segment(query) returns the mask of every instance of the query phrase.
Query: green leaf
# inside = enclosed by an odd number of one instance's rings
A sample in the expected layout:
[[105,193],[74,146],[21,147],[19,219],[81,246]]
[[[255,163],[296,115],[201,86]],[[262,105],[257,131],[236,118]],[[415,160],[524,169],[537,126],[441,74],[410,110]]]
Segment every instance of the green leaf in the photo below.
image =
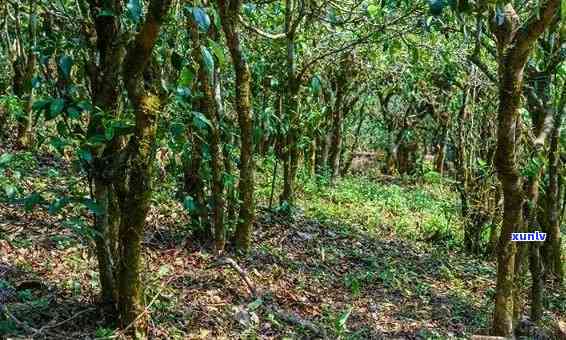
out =
[[367,7],[367,8],[369,16],[373,18],[378,17],[381,12],[381,8],[378,6],[374,4],[372,4]]
[[245,3],[243,6],[244,12],[246,16],[251,16],[256,9],[257,7],[255,4],[251,3]]
[[191,11],[194,19],[198,26],[202,31],[208,31],[209,28],[211,23],[210,19],[207,13],[201,8],[197,7],[193,7]]
[[141,7],[140,0],[129,0],[126,7],[127,7],[129,17],[136,23],[139,23],[142,15],[142,11]]
[[66,111],[68,116],[72,119],[76,119],[80,117],[81,113],[81,112],[78,108],[74,106],[69,106]]
[[429,0],[429,8],[431,15],[436,16],[437,16],[441,15],[446,4],[444,0]]
[[6,195],[7,196],[10,198],[11,198],[16,195],[17,189],[14,185],[10,184],[4,184],[3,188]]
[[86,111],[89,112],[93,111],[93,107],[91,103],[89,101],[85,100],[78,102],[77,105],[82,111]]
[[170,273],[171,271],[171,267],[168,265],[161,265],[158,271],[158,276],[161,277],[162,277]]
[[177,138],[183,135],[184,135],[185,129],[185,127],[183,123],[179,122],[172,122],[170,128],[171,132],[174,138]]
[[311,90],[314,94],[316,94],[320,93],[321,87],[321,81],[319,77],[320,76],[315,75],[312,79],[310,84]]
[[63,120],[60,120],[57,125],[57,131],[59,135],[64,136],[68,136],[68,131],[67,126]]
[[52,139],[51,137],[50,143],[58,152],[62,153],[64,150],[65,146],[69,145],[68,144],[67,142],[62,139],[57,137],[53,137]]
[[213,57],[208,48],[201,46],[201,53],[206,71],[208,72],[209,76],[213,76],[214,66],[214,61]]
[[56,198],[49,206],[48,210],[49,214],[53,215],[57,213],[65,206],[70,202],[70,199],[66,197],[61,197],[63,198]]
[[32,109],[34,111],[40,111],[46,108],[47,108],[51,101],[49,100],[38,100],[33,102]]
[[193,121],[196,126],[200,129],[204,129],[208,127],[212,127],[212,125],[210,121],[205,117],[203,113],[195,111],[193,111]]
[[0,167],[5,165],[7,164],[13,159],[14,155],[9,153],[5,153],[0,156]]
[[225,58],[224,49],[222,45],[211,39],[209,39],[209,42],[210,48],[215,56],[219,62],[219,64],[224,64],[225,62]]
[[42,78],[39,76],[34,76],[32,79],[32,88],[35,89],[39,88],[41,86]]
[[256,309],[262,305],[263,304],[263,300],[261,298],[257,298],[257,299],[247,305],[247,309],[251,310],[252,311]]
[[34,205],[40,204],[43,200],[43,199],[40,194],[36,193],[38,192],[33,192],[33,193],[26,197],[23,201],[25,210],[30,211],[36,206]]
[[190,88],[192,84],[194,77],[195,73],[192,67],[186,66],[184,66],[182,70],[178,81],[178,85],[179,87],[183,87]]
[[85,148],[82,148],[78,150],[78,154],[79,158],[87,162],[88,162],[92,161],[93,157],[91,152],[89,149]]
[[336,322],[336,324],[337,328],[341,330],[345,329],[346,323],[351,314],[352,310],[352,307],[351,307],[341,315]]
[[184,208],[186,209],[190,212],[192,212],[196,211],[197,207],[195,202],[193,198],[190,196],[185,196],[183,203]]
[[102,211],[101,211],[100,207],[96,202],[95,200],[91,199],[83,199],[82,202],[88,209],[96,215],[100,215]]
[[69,79],[73,63],[72,57],[64,55],[59,60],[59,68],[61,72],[65,79]]
[[65,104],[64,100],[61,98],[57,98],[51,102],[50,107],[48,118],[49,119],[53,119],[63,111]]
[[113,139],[114,135],[114,128],[111,124],[110,126],[106,127],[104,131],[105,138],[109,141]]
[[114,17],[115,15],[115,14],[112,10],[108,9],[104,9],[98,13],[98,16],[101,17]]

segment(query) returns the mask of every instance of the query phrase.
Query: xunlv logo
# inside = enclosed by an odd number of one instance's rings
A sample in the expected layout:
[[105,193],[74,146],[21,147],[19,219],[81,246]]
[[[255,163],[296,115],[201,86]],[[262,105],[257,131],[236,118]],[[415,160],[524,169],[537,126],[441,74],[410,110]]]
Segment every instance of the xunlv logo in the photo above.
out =
[[512,233],[512,241],[522,242],[527,241],[541,241],[541,242],[546,240],[546,233],[535,231],[537,232],[519,233]]

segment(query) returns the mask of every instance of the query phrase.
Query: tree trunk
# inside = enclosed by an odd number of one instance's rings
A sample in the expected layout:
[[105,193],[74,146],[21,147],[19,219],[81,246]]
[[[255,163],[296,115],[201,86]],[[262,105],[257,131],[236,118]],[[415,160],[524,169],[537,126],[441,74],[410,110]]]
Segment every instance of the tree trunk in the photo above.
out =
[[[190,129],[192,132],[190,137],[192,141],[191,146],[191,158],[184,163],[184,192],[192,198],[194,205],[194,209],[189,211],[192,225],[195,228],[196,236],[202,240],[211,240],[211,232],[208,217],[208,210],[205,197],[205,184],[200,172],[202,167],[203,160],[202,153],[202,142],[201,137],[197,135],[196,126],[191,123]],[[193,110],[202,111],[202,106],[198,104],[193,104]]]
[[355,151],[358,147],[359,139],[361,128],[365,119],[368,115],[364,113],[363,107],[360,113],[360,117],[354,133],[354,140],[350,148],[348,155],[341,171],[341,175],[344,176],[347,174],[351,166],[353,159]]
[[550,0],[542,6],[540,15],[533,17],[524,27],[518,28],[518,18],[511,4],[506,5],[503,10],[504,21],[498,25],[495,23],[492,29],[496,37],[499,55],[499,99],[497,141],[496,159],[495,163],[499,179],[503,187],[504,203],[503,222],[498,247],[498,256],[497,279],[495,298],[495,309],[493,323],[493,334],[501,336],[511,336],[513,329],[513,287],[516,246],[511,240],[511,235],[522,223],[522,210],[523,203],[521,179],[516,162],[518,142],[520,138],[519,110],[522,92],[523,71],[534,42],[544,31],[557,13],[560,1],[556,0]]
[[[116,266],[119,261],[117,251],[117,238],[120,219],[118,196],[114,191],[113,184],[118,182],[115,175],[117,170],[113,165],[118,149],[118,141],[114,140],[107,145],[96,146],[90,149],[93,158],[90,174],[93,182],[94,199],[98,202],[94,228],[97,232],[95,239],[101,285],[101,297],[104,304],[109,311],[114,312],[117,299]],[[98,60],[91,60],[89,67],[92,71],[89,75],[94,106],[113,117],[117,116],[118,96],[118,87],[121,65],[123,57],[123,47],[118,43],[120,32],[120,21],[114,16],[99,16],[99,11],[103,10],[102,5],[95,1],[90,1],[90,14],[94,22],[96,33],[96,46],[93,46],[93,55],[99,54]],[[90,117],[87,135],[91,136],[104,134],[104,124],[98,112]],[[121,3],[112,0],[105,5],[115,13],[121,13]]]
[[548,187],[546,195],[545,210],[545,214],[547,225],[547,241],[543,249],[545,252],[544,257],[547,271],[553,275],[557,280],[560,285],[563,281],[564,277],[564,267],[562,261],[560,220],[561,212],[559,183],[560,155],[559,157],[560,134],[564,108],[566,101],[566,88],[564,88],[562,94],[561,102],[556,112],[550,138],[550,145],[548,153]]
[[445,157],[446,149],[446,144],[448,136],[448,124],[447,120],[442,122],[441,133],[441,138],[438,145],[438,151],[436,159],[436,170],[442,177],[444,170]]
[[16,130],[16,145],[21,148],[29,148],[33,142],[32,135],[32,100],[33,92],[31,83],[35,66],[35,56],[32,51],[28,55],[18,57],[13,65],[14,72],[13,81],[13,90],[15,95],[20,99],[22,108],[22,114],[18,116],[16,121],[17,125]]
[[119,304],[120,320],[122,327],[131,327],[131,334],[138,338],[145,338],[147,329],[147,318],[143,313],[144,309],[143,292],[140,274],[142,268],[141,257],[142,243],[146,216],[150,205],[154,159],[158,112],[161,106],[159,98],[146,89],[142,81],[142,75],[150,62],[153,48],[157,40],[162,23],[170,5],[170,0],[152,0],[149,4],[145,21],[129,47],[124,62],[124,78],[129,99],[133,106],[135,115],[135,129],[128,146],[129,155],[128,192],[122,210],[123,217],[120,227],[120,253],[121,257],[119,275]]
[[211,195],[213,207],[211,212],[212,224],[214,231],[215,250],[219,253],[223,252],[225,244],[224,213],[224,192],[222,175],[223,171],[223,165],[221,148],[219,118],[219,104],[215,98],[214,84],[216,72],[215,69],[208,69],[205,61],[202,55],[201,46],[207,46],[201,42],[199,29],[195,21],[191,19],[191,34],[193,46],[193,58],[198,61],[199,65],[198,76],[200,91],[203,95],[200,108],[210,123],[209,129],[210,138],[209,145],[211,157],[211,168],[212,172]]
[[239,199],[241,202],[235,236],[236,247],[243,252],[247,252],[251,244],[251,231],[255,213],[253,193],[254,189],[254,166],[253,155],[251,97],[251,86],[250,82],[251,76],[248,64],[242,50],[239,33],[237,30],[237,19],[241,4],[240,0],[218,0],[219,14],[220,14],[222,26],[230,52],[236,75],[236,106],[241,137],[240,160]]
[[332,133],[332,137],[330,145],[330,153],[329,158],[331,178],[331,183],[334,183],[336,179],[339,175],[340,163],[340,153],[342,146],[342,130],[343,120],[342,109],[343,108],[339,107],[334,109],[333,116]]

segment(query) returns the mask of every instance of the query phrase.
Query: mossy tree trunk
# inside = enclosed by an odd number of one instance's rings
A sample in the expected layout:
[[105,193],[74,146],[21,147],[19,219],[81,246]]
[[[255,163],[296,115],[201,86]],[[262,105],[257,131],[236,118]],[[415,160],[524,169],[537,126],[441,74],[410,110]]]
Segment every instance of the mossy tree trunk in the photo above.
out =
[[21,55],[17,57],[13,64],[14,73],[13,82],[13,90],[15,95],[20,99],[22,110],[16,121],[17,128],[16,135],[16,142],[18,147],[23,148],[28,148],[33,143],[32,128],[32,85],[31,85],[33,74],[35,67],[35,62],[36,58],[32,51],[28,55]]
[[342,145],[343,112],[343,105],[346,87],[346,79],[344,71],[340,70],[335,82],[335,101],[333,106],[332,104],[332,112],[331,139],[329,153],[329,163],[331,179],[331,183],[334,183],[339,174],[340,162],[340,152]]
[[[183,171],[184,173],[184,190],[186,194],[190,196],[193,201],[194,207],[189,212],[191,218],[191,222],[197,237],[203,240],[210,240],[211,237],[210,222],[208,218],[208,209],[205,197],[205,182],[201,172],[203,165],[203,141],[197,132],[198,127],[194,124],[192,118],[187,126],[188,138],[191,142],[190,159],[184,159]],[[192,100],[192,110],[199,112],[203,111],[202,98]],[[195,85],[194,92],[199,91]]]
[[120,322],[123,327],[131,327],[131,333],[136,337],[145,337],[147,322],[144,312],[143,292],[141,278],[142,261],[141,254],[145,220],[150,204],[157,123],[158,114],[161,104],[155,90],[146,89],[142,81],[142,76],[150,63],[154,46],[156,42],[164,19],[170,5],[170,0],[152,0],[149,4],[145,20],[132,42],[128,47],[124,62],[123,75],[129,99],[134,109],[135,117],[135,129],[127,147],[129,155],[128,163],[128,191],[122,208],[122,218],[119,235],[120,251],[119,290],[119,304]]
[[341,170],[341,176],[345,176],[349,172],[354,156],[354,154],[358,146],[359,142],[359,137],[361,132],[361,128],[367,116],[368,116],[364,109],[366,108],[363,105],[360,111],[360,116],[354,132],[354,140],[351,145],[347,156],[343,166]]
[[[30,9],[28,27],[28,31],[23,33],[20,20],[20,9],[18,1],[14,3],[15,11],[15,28],[17,33],[14,51],[15,58],[12,64],[14,74],[12,80],[12,88],[15,96],[20,99],[22,111],[17,117],[16,124],[16,146],[20,148],[27,148],[31,146],[33,142],[33,132],[32,105],[33,93],[32,80],[36,64],[36,56],[33,50],[32,42],[35,40],[36,20],[34,20],[36,6],[34,1],[29,1]],[[27,33],[29,45],[24,44],[24,34]]]
[[544,258],[548,273],[552,274],[560,286],[564,280],[564,266],[562,260],[560,221],[559,217],[561,213],[559,179],[559,171],[561,163],[559,154],[561,125],[563,118],[563,114],[566,102],[566,87],[563,87],[561,100],[554,117],[554,121],[550,138],[550,145],[548,153],[548,187],[546,195],[545,209],[545,213],[547,221],[547,241],[544,248]]
[[299,115],[298,108],[298,95],[300,88],[300,81],[297,77],[296,60],[295,37],[296,26],[293,20],[293,12],[295,9],[295,0],[285,0],[285,21],[286,43],[286,75],[287,77],[284,91],[284,105],[285,119],[288,125],[288,132],[285,141],[285,145],[283,155],[283,190],[280,199],[281,203],[285,202],[291,206],[294,204],[295,187],[295,179],[298,167],[298,158],[299,154],[298,141],[299,134],[298,125],[298,119]]
[[[89,0],[90,14],[93,20],[96,33],[96,45],[91,47],[93,56],[98,54],[98,58],[94,57],[89,66],[90,73],[91,91],[93,95],[93,104],[97,111],[91,116],[87,132],[89,136],[104,135],[104,127],[102,119],[102,113],[116,117],[119,93],[118,87],[123,55],[123,47],[119,42],[121,31],[120,22],[117,16],[102,16],[98,14],[105,9],[110,9],[115,13],[121,13],[122,5],[121,1],[109,1],[103,4],[100,0]],[[101,286],[101,296],[103,304],[113,313],[117,299],[116,268],[117,260],[116,256],[118,227],[120,214],[116,213],[117,209],[113,185],[115,180],[112,162],[115,156],[115,143],[91,148],[93,159],[90,173],[93,183],[94,197],[97,203],[97,210],[95,217],[94,228],[97,232],[95,239]]]
[[235,234],[236,247],[242,252],[246,252],[250,249],[252,226],[255,213],[255,209],[253,193],[254,189],[254,166],[253,155],[251,97],[251,76],[248,64],[242,49],[237,19],[241,5],[241,0],[217,0],[222,26],[233,63],[236,76],[236,108],[238,115],[238,121],[240,129],[240,168],[239,191],[240,209]]
[[504,19],[502,23],[493,23],[492,30],[497,39],[499,71],[499,100],[496,159],[495,164],[502,185],[504,198],[504,207],[502,229],[498,246],[498,257],[497,278],[493,324],[493,334],[500,336],[511,336],[513,331],[513,292],[516,246],[511,240],[511,234],[522,224],[523,190],[516,160],[520,134],[519,113],[522,92],[523,72],[534,43],[558,13],[560,1],[556,0],[550,0],[543,4],[539,15],[535,15],[523,26],[519,27],[519,19],[510,3],[504,7],[502,13]]
[[[219,253],[223,253],[225,242],[224,213],[224,188],[222,175],[223,173],[223,155],[221,149],[219,103],[215,97],[215,90],[214,86],[216,71],[216,62],[212,68],[206,64],[202,53],[202,47],[209,48],[206,39],[202,39],[197,23],[191,20],[190,25],[190,30],[193,46],[193,57],[197,62],[199,66],[198,77],[198,87],[202,95],[200,108],[210,123],[208,130],[209,136],[209,146],[211,157],[211,170],[212,174],[211,185],[211,199],[213,207],[211,213],[212,226],[214,230],[214,236],[215,250]],[[214,38],[211,33],[209,38]]]

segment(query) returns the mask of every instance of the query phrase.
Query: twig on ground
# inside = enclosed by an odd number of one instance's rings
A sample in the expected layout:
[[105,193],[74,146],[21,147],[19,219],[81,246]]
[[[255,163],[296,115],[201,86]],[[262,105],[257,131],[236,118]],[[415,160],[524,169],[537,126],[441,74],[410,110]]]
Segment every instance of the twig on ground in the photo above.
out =
[[254,284],[249,277],[245,271],[238,265],[236,261],[231,258],[226,257],[222,257],[216,261],[217,262],[208,268],[209,269],[216,267],[219,267],[227,265],[234,269],[239,275],[246,285],[252,296],[252,298],[257,299],[257,290]]
[[[274,303],[265,303],[262,305],[266,310],[266,311],[274,315],[280,319],[290,324],[298,325],[299,326],[310,331],[320,337],[326,339],[327,335],[325,329],[316,325],[308,320],[305,320],[299,316],[291,312],[287,312],[279,307]],[[219,259],[212,265],[208,269],[227,265],[237,272],[248,288],[252,297],[254,300],[259,298],[265,301],[262,297],[264,295],[258,296],[258,291],[255,285],[251,280],[245,270],[244,270],[238,265],[236,261],[231,258],[224,257]]]
[[62,325],[75,319],[81,315],[86,314],[84,313],[90,312],[95,310],[95,308],[89,308],[84,310],[83,310],[75,314],[71,317],[60,322],[56,323],[52,325],[46,325],[40,328],[38,331],[40,333],[47,329],[58,327]]

